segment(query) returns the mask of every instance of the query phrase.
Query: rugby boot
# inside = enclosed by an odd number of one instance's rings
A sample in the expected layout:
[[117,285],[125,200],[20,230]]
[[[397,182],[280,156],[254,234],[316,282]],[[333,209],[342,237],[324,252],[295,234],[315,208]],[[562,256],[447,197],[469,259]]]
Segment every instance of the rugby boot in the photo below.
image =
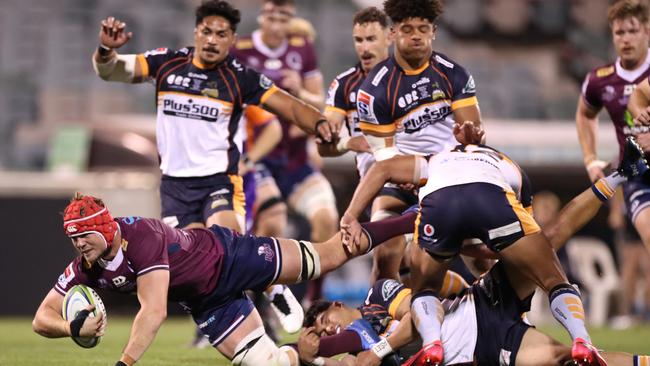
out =
[[302,326],[304,318],[304,313],[303,309],[291,291],[289,287],[283,286],[283,291],[273,295],[272,299],[270,299],[271,307],[278,318],[284,330],[288,333],[292,334],[298,332]]
[[598,351],[594,346],[585,340],[581,338],[576,338],[573,343],[571,351],[571,356],[575,363],[580,366],[607,366],[607,364]]
[[625,141],[623,157],[617,170],[619,174],[629,179],[638,176],[643,175],[649,168],[648,163],[644,156],[643,150],[633,137],[628,137]]
[[444,352],[441,341],[438,340],[424,346],[421,350],[404,363],[403,362],[402,366],[437,366],[442,364],[444,357]]

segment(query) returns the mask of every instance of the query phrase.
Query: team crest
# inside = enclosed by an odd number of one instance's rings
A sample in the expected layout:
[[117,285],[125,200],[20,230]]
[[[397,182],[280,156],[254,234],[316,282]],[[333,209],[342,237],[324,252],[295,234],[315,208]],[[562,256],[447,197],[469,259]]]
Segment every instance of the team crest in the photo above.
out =
[[204,96],[206,96],[214,98],[218,98],[219,94],[219,93],[218,89],[206,88],[201,90],[201,94]]
[[272,80],[270,79],[266,76],[262,74],[260,74],[260,83],[259,81],[260,86],[264,89],[269,89],[273,84]]
[[265,243],[265,244],[259,246],[258,249],[258,254],[259,256],[264,255],[264,259],[268,262],[272,262],[274,257],[274,253],[269,244]]
[[401,285],[399,282],[392,280],[387,280],[383,283],[382,288],[382,297],[384,301],[388,301],[399,289]]
[[476,92],[475,83],[473,77],[470,75],[468,80],[462,91],[463,94],[475,94]]

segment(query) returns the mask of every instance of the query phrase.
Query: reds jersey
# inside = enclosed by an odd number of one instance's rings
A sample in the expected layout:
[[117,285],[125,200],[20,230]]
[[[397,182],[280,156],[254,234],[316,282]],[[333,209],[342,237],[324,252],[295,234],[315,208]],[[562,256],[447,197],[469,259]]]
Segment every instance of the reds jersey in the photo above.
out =
[[209,69],[193,61],[194,48],[186,48],[176,51],[163,48],[146,52],[136,56],[144,75],[156,83],[157,113],[156,136],[163,174],[175,177],[202,177],[218,173],[237,174],[237,166],[242,149],[243,137],[238,124],[245,105],[263,103],[276,89],[270,79],[244,66],[233,57],[229,56],[217,66]]
[[454,149],[436,154],[429,159],[428,164],[421,158],[423,163],[420,174],[420,178],[426,180],[426,184],[418,190],[420,201],[429,194],[440,189],[451,186],[480,182],[494,184],[508,191],[513,191],[524,207],[530,207],[532,203],[532,196],[527,178],[518,165],[504,154],[494,149],[484,145],[458,145]]
[[[265,75],[278,85],[283,79],[282,70],[292,70],[298,72],[303,80],[320,74],[315,53],[313,46],[306,38],[298,36],[292,36],[277,48],[272,49],[265,45],[261,38],[261,31],[255,31],[249,36],[240,37],[231,51],[232,55],[236,57],[247,66]],[[290,137],[290,130],[291,124],[280,119],[283,130],[283,138],[266,159],[282,165],[290,164],[289,169],[307,164],[308,158],[306,151],[307,136]]]
[[[345,126],[350,136],[355,137],[363,134],[359,125],[359,120],[357,112],[357,93],[366,75],[359,62],[355,66],[338,75],[331,83],[328,90],[325,109],[345,116]],[[362,178],[375,160],[371,153],[361,152],[363,153],[356,153],[356,158],[357,168],[360,176]]]
[[614,125],[619,146],[619,159],[622,158],[623,149],[625,138],[641,131],[634,131],[634,125],[633,118],[627,108],[628,101],[637,84],[650,76],[650,51],[645,61],[639,68],[632,70],[624,70],[620,64],[620,59],[617,59],[615,63],[595,69],[588,74],[585,79],[582,86],[582,97],[584,102],[593,109],[598,110],[604,107],[607,111]]
[[361,130],[365,133],[395,133],[396,147],[403,154],[426,155],[442,151],[445,147],[456,143],[453,134],[453,111],[459,108],[477,105],[474,81],[471,75],[461,66],[443,55],[434,52],[427,63],[418,70],[408,71],[401,68],[393,56],[375,66],[363,82],[357,95],[357,107]]
[[174,229],[158,220],[138,217],[119,217],[114,220],[118,222],[122,239],[121,246],[114,258],[109,261],[101,259],[89,267],[81,255],[71,262],[60,277],[53,288],[63,296],[73,285],[82,284],[95,288],[100,288],[118,292],[131,293],[136,291],[137,277],[155,270],[170,270],[170,279],[168,297],[170,301],[184,301],[208,294],[216,287],[219,278],[224,251],[222,243],[208,229],[196,229],[188,230]]

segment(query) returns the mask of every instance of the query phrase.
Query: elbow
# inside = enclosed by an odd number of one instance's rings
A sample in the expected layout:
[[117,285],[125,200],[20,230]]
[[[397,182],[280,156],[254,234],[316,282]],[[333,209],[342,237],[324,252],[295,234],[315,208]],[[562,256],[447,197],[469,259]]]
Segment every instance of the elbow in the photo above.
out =
[[44,337],[47,337],[48,335],[47,329],[44,323],[39,319],[38,314],[34,317],[34,318],[32,322],[32,330],[36,333]]

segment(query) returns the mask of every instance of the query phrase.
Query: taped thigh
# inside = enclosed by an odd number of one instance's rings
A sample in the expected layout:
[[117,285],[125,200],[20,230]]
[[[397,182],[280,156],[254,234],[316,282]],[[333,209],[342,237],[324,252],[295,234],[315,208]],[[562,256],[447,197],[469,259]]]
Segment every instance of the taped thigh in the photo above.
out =
[[318,253],[311,242],[307,241],[296,241],[294,240],[299,250],[301,262],[301,269],[300,274],[296,281],[302,282],[319,278],[321,273],[321,268],[320,257]]
[[261,365],[278,366],[290,366],[290,362],[289,355],[284,351],[280,350],[264,331],[264,328],[257,328],[239,342],[235,348],[235,355],[231,363],[236,366],[257,366]]

